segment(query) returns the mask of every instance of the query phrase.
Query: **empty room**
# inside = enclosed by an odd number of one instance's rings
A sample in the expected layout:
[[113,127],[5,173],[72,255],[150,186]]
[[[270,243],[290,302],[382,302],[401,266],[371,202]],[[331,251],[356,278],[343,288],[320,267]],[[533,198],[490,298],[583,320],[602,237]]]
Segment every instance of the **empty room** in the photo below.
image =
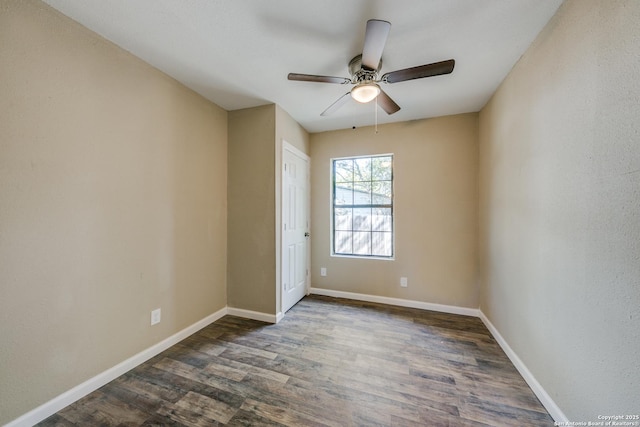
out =
[[640,2],[636,0],[315,0],[0,0],[0,425],[9,426],[418,426],[640,426]]

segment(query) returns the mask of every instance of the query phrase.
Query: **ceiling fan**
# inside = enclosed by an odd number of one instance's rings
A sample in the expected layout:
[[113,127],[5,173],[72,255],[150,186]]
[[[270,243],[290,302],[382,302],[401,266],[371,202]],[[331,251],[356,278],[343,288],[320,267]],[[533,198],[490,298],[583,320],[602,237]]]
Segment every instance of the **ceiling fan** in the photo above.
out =
[[349,62],[349,71],[352,78],[292,73],[288,74],[288,80],[325,83],[346,84],[356,85],[320,114],[326,116],[334,112],[349,100],[349,95],[358,102],[366,103],[376,99],[381,108],[390,115],[400,110],[400,106],[395,102],[380,88],[379,83],[387,83],[391,84],[409,80],[448,74],[453,71],[455,63],[453,59],[404,69],[385,73],[378,79],[378,74],[382,65],[381,59],[391,25],[388,21],[373,19],[367,21],[364,45],[362,54],[355,57]]

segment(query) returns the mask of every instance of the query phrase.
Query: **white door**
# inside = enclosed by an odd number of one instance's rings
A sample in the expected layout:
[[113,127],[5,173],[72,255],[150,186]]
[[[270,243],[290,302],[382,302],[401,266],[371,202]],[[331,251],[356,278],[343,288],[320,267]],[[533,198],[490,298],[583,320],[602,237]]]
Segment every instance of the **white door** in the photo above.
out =
[[309,157],[284,141],[283,145],[282,208],[282,268],[281,272],[282,282],[282,313],[286,312],[301,299],[307,293],[309,272],[309,214],[310,208],[309,185]]

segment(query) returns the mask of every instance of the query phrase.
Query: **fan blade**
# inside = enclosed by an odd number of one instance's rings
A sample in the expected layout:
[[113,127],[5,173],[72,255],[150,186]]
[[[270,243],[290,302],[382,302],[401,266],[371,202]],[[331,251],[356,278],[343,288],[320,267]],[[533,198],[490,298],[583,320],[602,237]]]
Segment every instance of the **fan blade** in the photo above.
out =
[[382,76],[381,80],[390,83],[400,82],[413,79],[417,79],[434,76],[448,74],[452,72],[455,64],[455,60],[451,59],[450,60],[414,67],[387,73]]
[[391,25],[389,22],[381,20],[372,19],[372,20],[367,21],[363,51],[362,56],[362,67],[373,71],[377,70],[379,66],[381,57],[384,49]]
[[348,92],[342,96],[321,113],[321,116],[327,116],[331,114],[337,110],[342,106],[349,100],[350,96],[350,92]]
[[386,113],[390,115],[395,113],[401,109],[385,92],[381,90],[377,98],[377,103]]
[[351,80],[347,78],[339,77],[326,76],[314,75],[303,74],[293,73],[288,73],[288,80],[303,81],[316,82],[323,83],[327,83],[346,84],[351,83]]

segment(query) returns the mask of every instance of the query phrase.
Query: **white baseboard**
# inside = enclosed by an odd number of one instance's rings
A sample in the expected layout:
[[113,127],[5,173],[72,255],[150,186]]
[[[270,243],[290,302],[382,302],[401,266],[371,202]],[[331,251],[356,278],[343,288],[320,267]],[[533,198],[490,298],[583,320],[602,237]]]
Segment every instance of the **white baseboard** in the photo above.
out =
[[503,350],[537,397],[555,421],[559,423],[562,422],[566,423],[569,421],[563,412],[529,370],[524,363],[506,341],[495,327],[481,310],[478,310],[480,318]]
[[5,425],[5,427],[21,427],[32,426],[54,414],[69,405],[113,380],[172,346],[227,314],[227,308],[225,307],[160,342],[148,348],[65,392]]
[[250,319],[256,320],[269,323],[277,323],[282,317],[282,313],[276,314],[271,314],[230,307],[227,307],[227,314],[230,315]]
[[43,420],[113,380],[179,342],[201,329],[226,315],[232,315],[272,323],[276,323],[283,318],[282,313],[275,315],[229,307],[225,307],[154,345],[78,385],[8,423],[3,427],[24,427],[31,426]]
[[310,290],[311,294],[321,295],[362,301],[379,303],[397,306],[442,312],[446,313],[470,316],[479,317],[479,310],[472,308],[447,305],[432,303],[410,300],[395,298],[356,293],[331,290],[312,287]]

